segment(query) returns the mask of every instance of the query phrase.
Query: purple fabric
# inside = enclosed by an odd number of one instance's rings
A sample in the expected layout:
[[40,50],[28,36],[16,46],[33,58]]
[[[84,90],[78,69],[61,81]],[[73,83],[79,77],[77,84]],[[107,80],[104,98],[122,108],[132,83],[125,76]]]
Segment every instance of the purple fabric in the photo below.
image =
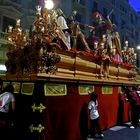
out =
[[123,61],[119,54],[116,54],[113,59],[114,59],[114,61],[122,63]]

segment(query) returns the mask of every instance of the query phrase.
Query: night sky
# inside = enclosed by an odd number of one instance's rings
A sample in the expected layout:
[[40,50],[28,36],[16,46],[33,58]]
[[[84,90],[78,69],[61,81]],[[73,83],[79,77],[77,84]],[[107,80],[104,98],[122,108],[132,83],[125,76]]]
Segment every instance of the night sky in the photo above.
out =
[[[134,11],[140,12],[140,0],[129,0],[130,5],[136,10]],[[45,0],[40,0],[40,4],[43,5],[44,1]],[[57,2],[58,4],[58,0],[52,0],[56,3]]]
[[130,5],[136,10],[134,11],[136,11],[140,12],[140,0],[129,0]]

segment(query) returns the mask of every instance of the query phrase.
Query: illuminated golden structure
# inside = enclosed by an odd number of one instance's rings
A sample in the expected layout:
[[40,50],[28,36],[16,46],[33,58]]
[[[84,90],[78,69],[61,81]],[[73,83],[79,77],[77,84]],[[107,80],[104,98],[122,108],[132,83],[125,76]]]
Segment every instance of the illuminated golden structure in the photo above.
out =
[[[64,32],[57,24],[57,14],[56,10],[48,10],[45,8],[41,8],[41,6],[36,6],[36,17],[33,25],[32,36],[29,40],[29,31],[22,32],[20,25],[20,19],[17,20],[15,28],[9,26],[8,35],[8,51],[7,55],[8,59],[6,62],[7,71],[7,75],[13,75],[25,77],[26,76],[32,76],[44,78],[47,77],[54,78],[74,80],[79,81],[94,82],[98,82],[102,81],[107,82],[121,83],[126,82],[130,83],[135,81],[135,76],[137,75],[135,62],[136,60],[136,56],[133,48],[125,49],[121,51],[122,55],[118,52],[117,47],[118,49],[120,44],[118,35],[115,40],[116,46],[111,46],[110,52],[108,52],[107,43],[107,38],[103,34],[102,38],[97,41],[94,45],[95,49],[89,51],[76,50],[77,46],[75,49],[68,50]],[[77,35],[77,45],[81,41],[80,48],[84,47],[88,45],[84,37],[84,36],[80,30],[79,26],[77,26],[80,34],[82,34],[79,39]],[[123,59],[120,61],[115,61],[116,54]],[[76,29],[71,29],[73,34]],[[125,52],[128,55],[124,55]],[[122,57],[123,56],[128,57],[126,58]]]

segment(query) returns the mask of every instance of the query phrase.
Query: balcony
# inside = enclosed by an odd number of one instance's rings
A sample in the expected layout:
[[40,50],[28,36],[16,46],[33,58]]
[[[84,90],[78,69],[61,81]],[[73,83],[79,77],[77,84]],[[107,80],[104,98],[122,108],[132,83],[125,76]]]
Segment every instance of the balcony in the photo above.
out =
[[7,40],[7,33],[5,32],[0,31],[0,75],[5,74],[6,68],[5,70],[5,65],[4,65],[7,58],[6,56],[7,46],[6,48]]
[[5,32],[0,31],[0,44],[7,44],[7,33]]

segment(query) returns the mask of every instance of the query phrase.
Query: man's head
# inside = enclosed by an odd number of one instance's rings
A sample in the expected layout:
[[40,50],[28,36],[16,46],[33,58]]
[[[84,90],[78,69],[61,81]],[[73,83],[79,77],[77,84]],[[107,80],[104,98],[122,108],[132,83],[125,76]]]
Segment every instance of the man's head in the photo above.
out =
[[9,92],[13,93],[14,92],[14,88],[13,85],[9,84],[4,88],[4,92]]
[[94,92],[92,92],[88,95],[90,95],[90,100],[96,101],[97,99],[97,94]]
[[56,10],[58,15],[61,16],[62,15],[63,16],[64,15],[63,11],[59,8]]

